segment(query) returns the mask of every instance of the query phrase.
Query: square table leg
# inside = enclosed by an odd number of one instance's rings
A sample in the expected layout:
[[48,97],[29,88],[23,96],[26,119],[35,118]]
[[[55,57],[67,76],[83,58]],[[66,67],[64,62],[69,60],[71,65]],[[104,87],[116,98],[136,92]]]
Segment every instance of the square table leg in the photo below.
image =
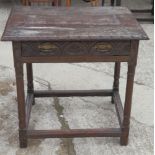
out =
[[19,125],[19,135],[20,145],[21,149],[23,147],[27,147],[26,129],[27,124],[26,123],[26,116],[25,101],[24,87],[23,72],[23,64],[19,62],[16,62],[15,66],[16,78],[17,94],[18,105],[18,109]]
[[24,87],[23,68],[23,64],[20,60],[19,58],[20,56],[21,48],[20,43],[13,43],[14,60],[15,71],[16,79],[17,96],[18,106],[18,111],[19,127],[19,135],[20,147],[23,148],[27,147],[27,132],[26,134],[27,129],[26,114],[26,110],[25,106],[26,108],[25,99]]
[[132,41],[131,44],[130,61],[129,59],[128,66],[127,80],[126,89],[126,94],[124,108],[124,112],[123,116],[124,115],[122,124],[121,129],[122,127],[122,132],[120,140],[120,144],[123,145],[127,145],[128,143],[129,130],[130,122],[131,109],[132,103],[133,86],[134,82],[135,69],[136,67],[137,61],[138,47],[139,41]]
[[[33,72],[32,63],[26,63],[27,75],[27,93],[35,94],[34,93],[34,89],[33,80]],[[34,106],[35,102],[34,95],[33,96],[33,103],[32,103]]]

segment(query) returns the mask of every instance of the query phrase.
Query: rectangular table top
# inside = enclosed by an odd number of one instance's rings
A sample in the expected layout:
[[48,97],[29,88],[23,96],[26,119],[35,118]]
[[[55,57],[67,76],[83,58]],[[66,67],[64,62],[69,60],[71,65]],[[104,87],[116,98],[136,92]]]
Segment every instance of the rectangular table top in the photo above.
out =
[[120,40],[138,40],[149,39],[145,33],[142,28],[136,20],[128,9],[124,7],[26,7],[20,6],[12,9],[11,13],[9,18],[4,32],[1,40],[8,41],[32,41],[45,40],[45,41],[49,40],[53,41],[60,40]]

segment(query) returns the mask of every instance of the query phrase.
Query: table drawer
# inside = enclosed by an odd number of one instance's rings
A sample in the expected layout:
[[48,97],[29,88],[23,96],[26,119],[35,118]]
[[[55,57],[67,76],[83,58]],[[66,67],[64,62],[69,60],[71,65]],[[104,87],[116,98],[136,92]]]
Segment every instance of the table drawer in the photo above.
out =
[[23,42],[22,45],[22,56],[26,57],[41,56],[64,56],[89,55],[100,55],[98,56],[111,55],[115,56],[124,55],[129,55],[130,47],[130,42],[128,41],[108,41],[90,42],[74,42],[76,41],[68,42],[60,42],[62,41],[56,42],[50,42],[46,41],[48,42]]

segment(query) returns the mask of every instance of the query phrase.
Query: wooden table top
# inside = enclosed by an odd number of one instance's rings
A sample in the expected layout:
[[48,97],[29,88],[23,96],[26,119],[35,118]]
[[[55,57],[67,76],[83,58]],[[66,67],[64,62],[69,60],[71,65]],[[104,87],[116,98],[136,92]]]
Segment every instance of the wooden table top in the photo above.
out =
[[4,32],[2,38],[3,41],[31,41],[46,40],[44,41],[51,40],[90,40],[143,40],[148,39],[146,34],[128,9],[123,7],[26,7],[20,6],[12,9],[11,13],[9,18]]

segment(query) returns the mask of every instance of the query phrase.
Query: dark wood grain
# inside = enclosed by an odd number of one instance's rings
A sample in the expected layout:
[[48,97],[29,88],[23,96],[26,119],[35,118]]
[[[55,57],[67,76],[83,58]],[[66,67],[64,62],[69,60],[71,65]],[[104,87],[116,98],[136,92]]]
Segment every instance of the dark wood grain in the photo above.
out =
[[75,55],[77,56],[51,56],[53,57],[46,56],[42,57],[44,56],[34,57],[22,57],[21,60],[22,62],[29,63],[72,63],[89,62],[111,62],[115,61],[120,62],[127,62],[129,60],[129,56],[101,56],[103,57],[99,56],[89,56],[85,55],[81,56]]
[[120,141],[121,145],[127,145],[128,143],[129,129],[130,123],[130,119],[132,103],[133,83],[134,85],[135,68],[136,68],[137,60],[138,51],[139,41],[132,41],[131,46],[130,61],[129,59],[128,66],[127,79],[126,88],[126,92],[124,108],[123,115],[124,115],[123,119],[122,128],[122,133]]
[[[19,122],[19,133],[20,147],[27,147],[27,142],[28,138],[54,138],[87,137],[120,137],[120,145],[127,145],[129,133],[132,98],[134,78],[137,61],[139,40],[148,38],[140,26],[128,10],[120,7],[116,8],[77,8],[46,8],[18,7],[13,9],[8,21],[5,31],[2,38],[4,40],[13,40],[13,45],[14,63],[15,67],[17,88],[18,110]],[[28,127],[30,117],[32,102],[33,104],[34,97],[56,97],[83,96],[111,96],[114,102],[120,126],[119,128],[84,129],[60,130],[29,130]],[[115,62],[115,67],[113,89],[109,90],[53,90],[49,91],[45,90],[38,91],[33,88],[33,76],[32,63],[47,63],[47,62],[51,63],[88,62]],[[127,62],[128,67],[125,102],[123,109],[119,93],[119,87],[120,65],[121,62]],[[23,64],[27,62],[28,96],[25,104],[23,69]]]
[[19,126],[19,133],[20,147],[27,147],[27,142],[26,131],[27,127],[26,120],[27,115],[26,114],[25,102],[24,85],[23,68],[23,64],[20,60],[21,50],[21,44],[18,42],[13,42],[13,48],[14,54],[13,52],[14,57],[14,61],[16,80],[17,94],[18,106],[18,110]]
[[60,40],[92,40],[109,40],[113,39],[120,40],[128,40],[135,39],[139,40],[144,39],[149,39],[139,24],[128,9],[123,7],[86,7],[85,9],[78,7],[68,7],[70,8],[62,7],[56,7],[51,9],[51,7],[15,7],[12,11],[11,15],[8,21],[6,26],[5,31],[2,37],[2,40],[9,41],[19,41],[23,40],[28,41],[37,40],[35,41],[42,40],[40,41],[47,40],[53,41]]
[[89,56],[100,55],[98,56],[111,55],[115,56],[122,55],[129,55],[130,47],[130,41],[117,41],[113,40],[115,41],[102,41],[98,42],[94,41],[90,42],[86,41],[84,42],[80,41],[78,42],[76,41],[68,42],[63,41],[65,42],[60,41],[54,42],[22,42],[22,56],[26,57],[39,56],[82,56],[86,55]]
[[56,90],[48,91],[44,90],[42,91],[35,91],[34,93],[35,97],[62,97],[77,96],[112,96],[113,91],[111,90]]
[[121,133],[121,130],[118,128],[103,128],[99,129],[78,129],[62,130],[28,130],[27,133],[28,138],[36,139],[39,138],[63,138],[80,137],[120,137]]

